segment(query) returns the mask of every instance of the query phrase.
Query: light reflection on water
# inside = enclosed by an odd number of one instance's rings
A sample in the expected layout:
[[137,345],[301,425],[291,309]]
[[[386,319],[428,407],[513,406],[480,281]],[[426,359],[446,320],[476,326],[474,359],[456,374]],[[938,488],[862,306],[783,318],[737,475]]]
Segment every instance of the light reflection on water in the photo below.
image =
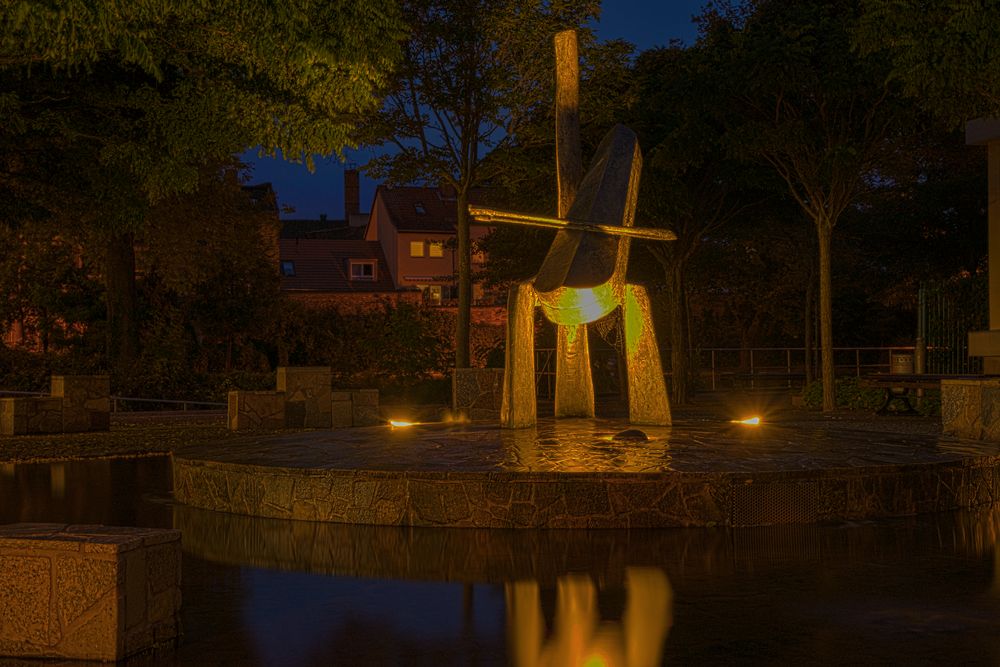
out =
[[0,522],[39,521],[177,527],[184,533],[183,640],[177,649],[142,664],[167,665],[515,665],[519,667],[578,664],[631,666],[665,664],[1000,664],[1000,598],[996,559],[1000,514],[992,510],[853,525],[645,531],[500,531],[352,526],[281,521],[215,513],[169,503],[169,465],[164,458],[0,466]]

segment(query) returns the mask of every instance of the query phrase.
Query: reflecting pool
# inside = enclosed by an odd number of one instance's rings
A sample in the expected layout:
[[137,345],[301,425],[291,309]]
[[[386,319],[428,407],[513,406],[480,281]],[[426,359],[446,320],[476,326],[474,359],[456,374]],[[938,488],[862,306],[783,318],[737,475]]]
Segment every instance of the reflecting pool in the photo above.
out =
[[0,523],[35,521],[174,527],[183,530],[183,638],[177,649],[129,662],[146,665],[482,665],[622,667],[667,664],[1000,664],[1000,588],[995,547],[1000,529],[1000,511],[967,512],[874,523],[746,529],[681,529],[650,531],[513,531],[376,527],[284,521],[214,513],[171,503],[169,459],[160,457],[42,464],[0,464]]

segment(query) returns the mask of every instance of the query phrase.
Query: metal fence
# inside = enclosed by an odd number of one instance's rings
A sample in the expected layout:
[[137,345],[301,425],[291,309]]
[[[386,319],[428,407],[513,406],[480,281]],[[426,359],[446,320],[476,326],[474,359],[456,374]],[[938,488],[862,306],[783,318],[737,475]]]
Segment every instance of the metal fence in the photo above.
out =
[[[177,400],[156,398],[152,399],[148,398],[126,397],[110,395],[111,412],[132,411],[139,411],[144,406],[157,410],[198,410],[225,409],[228,405],[223,402],[218,402],[191,400]],[[35,392],[8,390],[0,390],[0,396],[50,396],[49,392]],[[133,407],[129,405],[134,404],[138,407]]]
[[[775,348],[707,348],[696,351],[694,372],[700,388],[708,390],[779,387],[796,388],[804,385],[806,376],[806,352],[804,348],[785,347]],[[846,347],[834,348],[835,373],[838,377],[859,376],[874,373],[889,373],[891,354],[901,352],[913,352],[914,346],[895,346],[891,347]],[[614,350],[593,348],[591,352],[591,362],[595,393],[599,395],[612,395],[620,392],[621,372],[620,363]],[[554,396],[555,374],[555,349],[540,348],[535,351],[537,393],[540,398],[550,399]],[[660,352],[665,374],[670,377],[670,349]],[[815,378],[819,377],[819,351],[815,349],[812,364]]]

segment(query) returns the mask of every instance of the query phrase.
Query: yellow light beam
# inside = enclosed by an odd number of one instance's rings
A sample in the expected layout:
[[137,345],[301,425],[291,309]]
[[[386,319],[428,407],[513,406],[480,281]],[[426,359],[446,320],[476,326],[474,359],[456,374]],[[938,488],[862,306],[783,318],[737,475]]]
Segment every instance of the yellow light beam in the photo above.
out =
[[744,425],[755,426],[761,425],[762,421],[759,416],[755,416],[741,420],[732,420],[732,423],[736,423]]

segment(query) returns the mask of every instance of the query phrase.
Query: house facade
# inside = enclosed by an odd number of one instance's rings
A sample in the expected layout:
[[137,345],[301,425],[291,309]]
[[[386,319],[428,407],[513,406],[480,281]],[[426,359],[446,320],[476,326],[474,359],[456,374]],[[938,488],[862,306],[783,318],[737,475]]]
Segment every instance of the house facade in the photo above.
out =
[[[345,214],[343,219],[283,220],[280,242],[281,289],[293,299],[316,306],[357,307],[377,300],[422,302],[433,306],[452,306],[457,303],[456,198],[447,187],[378,187],[369,214],[359,213],[358,171],[349,169],[345,171]],[[482,305],[488,302],[488,296],[477,283],[473,288],[473,304]],[[472,240],[479,239],[489,231],[483,227],[472,227]],[[484,258],[479,254],[473,256],[473,272],[481,270]],[[475,202],[482,198],[479,191],[470,198]]]
[[[457,202],[453,191],[446,187],[397,187],[381,186],[377,188],[364,239],[381,244],[388,264],[387,268],[397,289],[418,289],[424,296],[425,301],[433,305],[447,305],[457,300],[456,211]],[[480,284],[473,284],[473,303],[482,305],[487,298]],[[480,239],[488,232],[488,228],[475,226],[471,230],[472,241]],[[480,252],[472,257],[474,273],[482,269],[484,258]],[[475,204],[481,198],[481,192],[474,191],[469,199]]]

